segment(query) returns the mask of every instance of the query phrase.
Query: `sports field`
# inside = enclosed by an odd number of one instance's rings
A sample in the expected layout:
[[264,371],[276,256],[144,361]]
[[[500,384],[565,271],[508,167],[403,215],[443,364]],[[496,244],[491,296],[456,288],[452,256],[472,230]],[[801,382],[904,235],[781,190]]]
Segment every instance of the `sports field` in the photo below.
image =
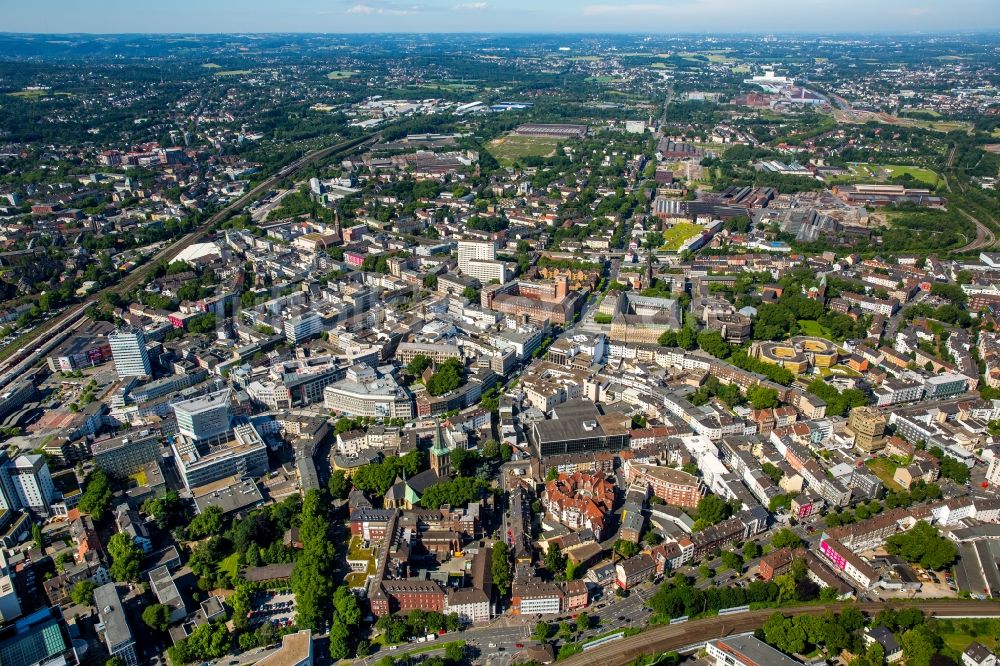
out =
[[868,163],[855,163],[848,166],[851,175],[838,176],[831,181],[835,183],[851,183],[855,182],[874,183],[888,182],[893,178],[906,174],[910,175],[917,182],[930,188],[935,187],[939,181],[939,175],[932,170],[919,167],[903,165],[880,165]]
[[532,156],[545,157],[553,155],[559,140],[554,138],[530,136],[509,135],[491,141],[487,146],[488,151],[503,165],[508,166],[523,158]]

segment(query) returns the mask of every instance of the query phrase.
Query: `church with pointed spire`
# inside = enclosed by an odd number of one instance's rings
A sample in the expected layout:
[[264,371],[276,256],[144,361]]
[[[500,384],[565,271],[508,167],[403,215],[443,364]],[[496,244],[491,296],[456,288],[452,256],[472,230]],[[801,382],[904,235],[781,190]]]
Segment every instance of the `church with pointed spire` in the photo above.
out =
[[395,483],[386,493],[383,498],[384,508],[411,509],[418,508],[422,496],[428,488],[449,478],[451,474],[450,450],[445,442],[440,421],[436,426],[433,442],[429,452],[429,458],[430,468],[409,478],[404,474],[396,479]]

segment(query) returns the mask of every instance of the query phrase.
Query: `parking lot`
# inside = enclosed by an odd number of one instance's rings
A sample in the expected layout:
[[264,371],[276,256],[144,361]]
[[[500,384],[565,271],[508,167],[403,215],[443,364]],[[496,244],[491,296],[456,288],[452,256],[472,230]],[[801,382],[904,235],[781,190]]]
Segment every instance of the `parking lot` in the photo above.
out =
[[294,620],[295,610],[294,595],[289,591],[273,592],[268,591],[255,596],[253,600],[252,609],[248,614],[248,618],[252,627],[262,626],[265,622],[269,622],[276,627],[290,626]]

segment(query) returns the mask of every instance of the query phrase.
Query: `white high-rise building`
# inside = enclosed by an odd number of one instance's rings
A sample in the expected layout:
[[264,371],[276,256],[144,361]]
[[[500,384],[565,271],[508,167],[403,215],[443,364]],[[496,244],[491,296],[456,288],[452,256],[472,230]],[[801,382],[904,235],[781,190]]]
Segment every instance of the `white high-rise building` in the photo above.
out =
[[995,455],[991,460],[987,470],[985,480],[993,486],[995,487],[1000,486],[1000,455]]
[[507,266],[504,262],[496,260],[496,245],[493,241],[461,240],[458,244],[458,268],[464,274],[477,279],[484,284],[494,280],[502,284],[507,282],[511,276]]
[[0,467],[0,481],[3,487],[3,503],[7,509],[26,509],[38,515],[47,516],[51,514],[51,505],[57,494],[44,456],[37,454],[24,454],[13,460],[5,460]]
[[172,404],[180,434],[192,440],[199,441],[213,440],[228,435],[231,429],[231,391],[227,388],[213,393]]
[[120,378],[152,375],[150,362],[144,333],[139,329],[132,328],[118,330],[108,336],[117,373]]

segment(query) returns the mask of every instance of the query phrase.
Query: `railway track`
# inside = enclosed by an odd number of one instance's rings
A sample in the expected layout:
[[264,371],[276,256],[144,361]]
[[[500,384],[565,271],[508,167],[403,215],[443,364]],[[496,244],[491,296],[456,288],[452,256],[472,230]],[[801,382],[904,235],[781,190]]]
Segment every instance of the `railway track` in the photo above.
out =
[[[130,292],[146,281],[154,266],[161,261],[168,261],[190,246],[204,238],[213,226],[227,219],[263,194],[285,178],[292,176],[303,168],[338,153],[353,150],[376,140],[380,133],[371,133],[360,137],[341,142],[305,155],[286,166],[217,212],[197,229],[170,244],[116,283],[88,296],[78,305],[40,325],[32,333],[33,337],[22,345],[0,368],[0,391],[18,378],[40,361],[42,357],[67,338],[84,321],[86,311],[106,293],[124,294]],[[16,340],[11,346],[20,344]]]
[[[627,664],[639,657],[676,650],[696,644],[730,635],[752,631],[762,626],[768,617],[778,610],[787,616],[824,614],[827,610],[835,612],[854,606],[871,615],[889,607],[904,607],[911,604],[882,603],[831,604],[751,611],[742,614],[712,617],[676,625],[665,625],[652,628],[630,637],[615,641],[565,660],[566,666],[614,666]],[[1000,617],[1000,603],[985,601],[958,601],[954,602],[922,602],[918,606],[925,614],[937,617]]]

